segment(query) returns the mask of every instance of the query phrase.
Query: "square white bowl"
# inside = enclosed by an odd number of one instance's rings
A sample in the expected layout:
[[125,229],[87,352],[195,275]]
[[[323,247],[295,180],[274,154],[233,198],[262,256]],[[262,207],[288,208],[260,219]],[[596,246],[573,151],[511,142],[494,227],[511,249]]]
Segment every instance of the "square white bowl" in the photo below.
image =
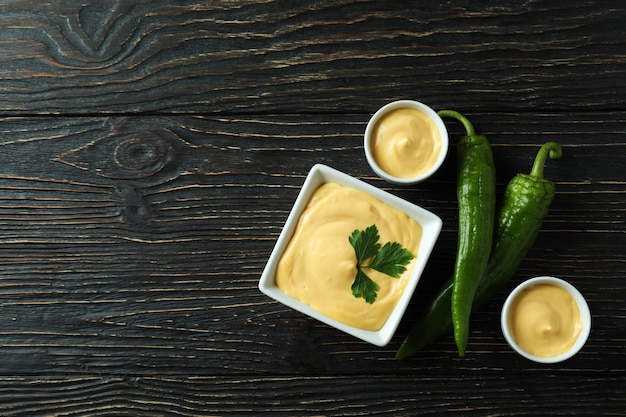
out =
[[[311,169],[289,215],[266,265],[259,282],[259,289],[265,294],[278,302],[360,339],[378,346],[385,346],[392,338],[412,297],[416,287],[440,233],[442,226],[442,220],[436,215],[418,206],[339,171],[322,164],[316,164]],[[307,205],[313,192],[324,183],[335,183],[360,190],[369,194],[392,207],[402,211],[421,225],[423,229],[415,266],[405,290],[385,324],[377,331],[364,330],[347,325],[329,317],[297,299],[286,294],[276,285],[275,278],[278,263],[293,234],[301,214]]]

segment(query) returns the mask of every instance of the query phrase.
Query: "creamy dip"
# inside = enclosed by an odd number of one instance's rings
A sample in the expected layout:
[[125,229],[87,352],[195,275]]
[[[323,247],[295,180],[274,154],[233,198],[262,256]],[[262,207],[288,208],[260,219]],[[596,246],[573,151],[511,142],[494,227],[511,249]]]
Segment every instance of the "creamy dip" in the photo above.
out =
[[566,290],[558,286],[550,284],[539,284],[530,287],[519,294],[512,303],[509,327],[515,342],[524,350],[533,355],[541,357],[553,357],[566,352],[572,347],[582,330],[582,319],[576,301]]
[[[422,233],[421,225],[404,213],[362,191],[334,183],[325,183],[315,191],[300,217],[293,235],[278,264],[276,275],[276,284],[284,292],[311,306],[323,314],[345,324],[365,330],[378,330],[383,326],[403,293],[415,265]],[[381,243],[398,242],[415,256],[404,273],[397,279],[374,270],[367,269],[367,275],[378,284],[379,290],[375,302],[371,304],[353,296],[351,289],[356,273],[356,256],[348,238],[355,229],[362,230],[373,224],[377,225]]]
[[411,178],[425,173],[435,164],[442,149],[442,142],[440,133],[434,121],[424,113],[416,109],[407,107],[393,110],[381,117],[374,127],[372,135],[372,152],[374,159],[380,168],[389,174],[398,178]]

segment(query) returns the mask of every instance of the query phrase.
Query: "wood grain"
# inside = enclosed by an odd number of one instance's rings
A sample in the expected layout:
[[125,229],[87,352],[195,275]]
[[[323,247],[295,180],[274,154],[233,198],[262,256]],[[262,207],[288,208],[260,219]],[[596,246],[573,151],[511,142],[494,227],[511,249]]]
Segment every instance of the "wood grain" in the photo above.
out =
[[[232,415],[313,416],[325,415],[344,416],[366,415],[399,416],[455,414],[502,415],[518,415],[520,402],[524,404],[524,415],[542,415],[567,416],[577,413],[583,414],[620,407],[624,402],[612,392],[601,392],[593,385],[574,385],[567,381],[567,375],[560,389],[553,384],[541,390],[531,384],[524,390],[513,391],[513,378],[500,374],[484,376],[461,374],[456,381],[438,377],[423,378],[425,388],[416,388],[413,376],[407,377],[381,378],[378,384],[370,378],[322,377],[233,378],[113,378],[107,379],[91,378],[83,380],[50,378],[37,380],[37,388],[20,380],[6,380],[30,395],[36,395],[49,401],[44,409],[42,405],[16,401],[16,396],[5,396],[0,409],[8,414],[38,416],[72,414],[76,415],[163,416],[175,415],[194,416]],[[181,384],[188,387],[183,398],[176,395]],[[464,390],[465,383],[473,385],[477,391],[470,394]],[[588,400],[581,401],[580,395],[583,389],[589,394]],[[394,390],[392,397],[380,387]],[[536,380],[549,379],[542,375],[537,375]],[[601,402],[593,397],[601,395],[605,400]],[[597,415],[617,415],[600,411]],[[85,401],[71,401],[82,397]],[[208,392],[205,386],[212,386]]]
[[[623,351],[625,342],[626,141],[624,121],[626,66],[626,8],[613,2],[381,2],[340,0],[316,2],[257,1],[118,1],[106,2],[17,0],[0,2],[0,310],[0,414],[14,416],[267,416],[562,415],[624,416],[626,373]],[[431,180],[408,189],[389,185],[373,175],[363,156],[362,136],[368,118],[381,105],[398,98],[418,98],[437,109],[452,108],[462,111],[493,144],[499,193],[517,172],[528,172],[538,147],[550,139],[563,145],[563,159],[547,162],[546,175],[556,183],[557,195],[536,242],[509,285],[473,318],[467,358],[458,359],[451,336],[444,336],[413,359],[399,363],[393,356],[417,313],[452,269],[456,245],[454,141],[463,133],[460,124],[448,123],[453,145],[447,162]],[[260,293],[256,284],[308,171],[314,163],[325,163],[438,213],[444,221],[443,231],[403,322],[389,346],[377,349],[276,303]],[[593,329],[586,347],[574,358],[562,364],[541,366],[518,357],[504,342],[499,327],[499,309],[514,283],[544,273],[572,281],[588,299],[593,316]]]
[[626,8],[613,2],[491,2],[477,6],[467,1],[448,3],[418,2],[386,3],[342,0],[323,2],[254,1],[238,2],[210,1],[197,2],[137,1],[111,2],[88,5],[80,0],[43,2],[25,0],[6,2],[1,6],[0,30],[0,108],[4,114],[73,114],[159,112],[193,113],[342,112],[351,111],[368,112],[393,99],[412,97],[440,107],[483,109],[488,102],[490,109],[522,111],[535,108],[558,110],[623,109],[625,99],[614,89],[626,79],[623,62],[626,51]]

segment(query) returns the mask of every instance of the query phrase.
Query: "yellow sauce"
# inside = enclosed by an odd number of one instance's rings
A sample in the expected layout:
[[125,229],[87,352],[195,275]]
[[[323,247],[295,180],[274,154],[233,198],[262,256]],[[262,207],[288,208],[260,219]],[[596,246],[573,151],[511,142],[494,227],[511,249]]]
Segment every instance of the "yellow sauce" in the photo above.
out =
[[[378,330],[383,326],[403,293],[415,264],[422,234],[422,226],[402,212],[359,190],[334,183],[326,183],[319,187],[313,194],[297,225],[294,233],[278,264],[276,276],[276,285],[286,293],[311,306],[325,315],[345,324],[365,330]],[[416,256],[407,267],[406,272],[397,279],[368,268],[366,274],[380,286],[374,304],[369,304],[362,298],[355,298],[350,290],[356,274],[356,256],[348,238],[355,229],[363,230],[374,223],[378,227],[381,245],[387,242],[397,242]]]
[[513,302],[509,322],[509,328],[514,339],[521,348],[530,354],[541,357],[551,357],[559,355],[570,349],[575,342],[582,329],[582,320],[577,304],[571,295],[561,287],[549,284],[537,284],[525,290],[517,296]]
[[442,143],[439,131],[434,121],[421,111],[411,108],[400,108],[391,111],[383,116],[374,127],[372,135],[372,154],[376,162],[381,169],[389,174],[398,178],[408,178],[420,175],[428,171],[435,163],[441,151]]

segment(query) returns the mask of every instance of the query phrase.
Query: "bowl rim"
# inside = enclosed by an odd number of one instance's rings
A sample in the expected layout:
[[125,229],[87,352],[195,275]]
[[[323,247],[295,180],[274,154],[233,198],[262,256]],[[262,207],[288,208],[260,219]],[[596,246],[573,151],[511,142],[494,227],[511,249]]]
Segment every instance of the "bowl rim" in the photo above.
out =
[[[501,313],[501,328],[504,338],[512,349],[522,356],[535,362],[548,364],[562,362],[572,357],[580,351],[585,344],[589,336],[591,329],[591,313],[587,302],[582,294],[571,284],[563,279],[551,276],[539,276],[524,281],[515,287],[507,297],[503,305]],[[510,310],[513,302],[520,293],[528,288],[540,284],[551,284],[562,288],[568,292],[573,298],[577,304],[581,316],[582,326],[581,332],[575,342],[569,350],[558,355],[550,357],[543,357],[534,355],[521,348],[515,341],[509,329],[508,323]]]
[[[441,117],[429,106],[419,101],[413,100],[403,99],[387,103],[376,111],[369,120],[366,127],[363,140],[366,159],[372,170],[381,178],[392,184],[401,185],[411,185],[419,183],[427,179],[437,172],[447,157],[449,146],[449,135],[445,124]],[[423,174],[413,177],[405,178],[397,177],[388,173],[379,166],[374,157],[372,149],[372,133],[375,126],[382,117],[389,112],[401,108],[412,108],[420,111],[428,116],[435,124],[439,131],[442,145],[437,159],[431,168]]]
[[[317,164],[312,167],[307,176],[277,240],[263,271],[258,285],[261,292],[279,302],[291,308],[360,339],[378,346],[385,346],[392,338],[405,312],[432,252],[443,225],[441,218],[435,214],[419,206],[328,166],[321,164]],[[365,330],[350,326],[333,319],[321,313],[299,300],[284,293],[275,283],[275,275],[278,262],[291,238],[301,214],[308,202],[313,192],[321,185],[330,182],[334,182],[364,191],[377,198],[385,203],[402,211],[420,223],[423,229],[416,263],[404,292],[386,322],[380,329],[375,331]]]

